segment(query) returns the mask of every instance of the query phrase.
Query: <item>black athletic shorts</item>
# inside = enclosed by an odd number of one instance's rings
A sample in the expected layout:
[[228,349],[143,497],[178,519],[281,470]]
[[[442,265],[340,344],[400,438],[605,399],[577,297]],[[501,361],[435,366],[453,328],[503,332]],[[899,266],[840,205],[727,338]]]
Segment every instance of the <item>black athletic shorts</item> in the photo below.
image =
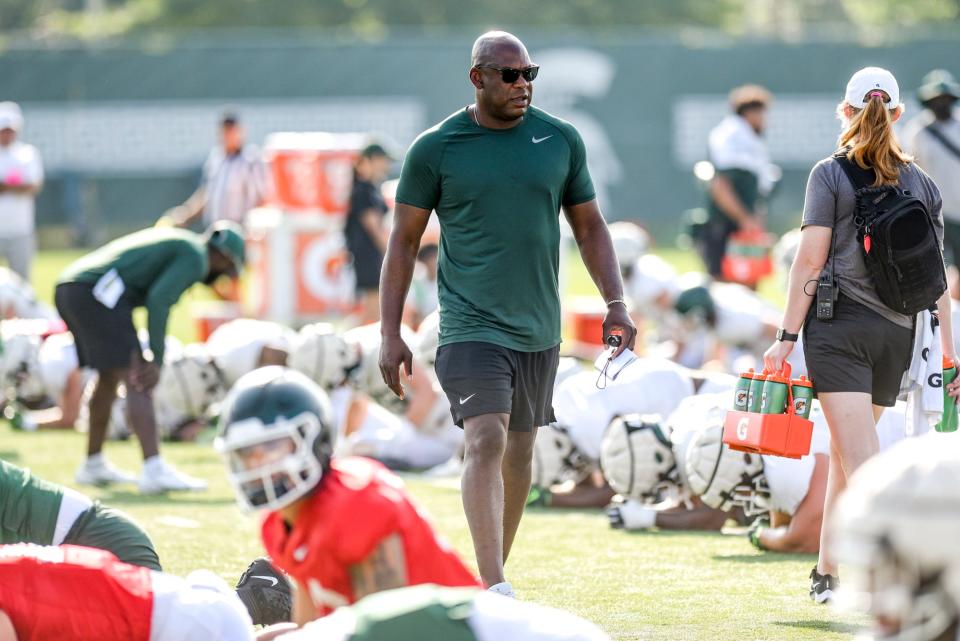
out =
[[729,238],[737,228],[730,220],[716,218],[708,221],[701,231],[700,235],[696,242],[696,246],[707,271],[711,276],[718,279],[722,277],[722,267],[723,259],[726,254]]
[[462,428],[464,419],[485,414],[504,413],[510,415],[508,430],[523,432],[556,421],[552,405],[554,383],[559,361],[559,345],[539,352],[522,352],[486,342],[463,342],[444,345],[438,349],[435,368],[440,383],[449,400],[454,422]]
[[133,309],[125,297],[121,297],[113,309],[108,308],[93,297],[93,285],[81,283],[64,283],[57,285],[55,292],[55,302],[57,310],[74,337],[80,365],[100,371],[129,368],[133,353],[141,350],[132,316]]
[[847,392],[861,392],[871,394],[873,404],[890,408],[896,403],[903,374],[909,366],[913,343],[913,331],[895,324],[869,308],[841,293],[835,305],[834,319],[830,321],[817,320],[813,304],[804,326],[804,352],[810,377],[818,393]]

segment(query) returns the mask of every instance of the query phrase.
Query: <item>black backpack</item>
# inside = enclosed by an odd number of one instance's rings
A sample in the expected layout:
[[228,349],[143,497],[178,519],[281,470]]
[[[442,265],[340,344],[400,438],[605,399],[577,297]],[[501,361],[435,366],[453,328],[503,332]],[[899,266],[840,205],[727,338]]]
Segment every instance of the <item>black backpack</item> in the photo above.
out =
[[844,150],[834,155],[856,191],[854,222],[857,228],[857,237],[867,267],[881,302],[894,311],[908,316],[934,307],[947,287],[943,256],[930,213],[924,203],[909,192],[891,184],[872,188],[876,172],[864,169],[847,158]]

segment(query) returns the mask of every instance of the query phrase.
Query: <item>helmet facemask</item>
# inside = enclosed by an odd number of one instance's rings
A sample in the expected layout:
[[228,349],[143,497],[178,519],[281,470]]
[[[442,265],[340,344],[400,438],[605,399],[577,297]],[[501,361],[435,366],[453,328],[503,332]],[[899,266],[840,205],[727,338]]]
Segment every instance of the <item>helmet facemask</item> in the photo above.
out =
[[272,425],[266,426],[259,419],[251,418],[230,425],[226,436],[218,440],[218,448],[228,461],[229,476],[241,506],[249,510],[266,509],[277,510],[287,506],[306,495],[316,487],[323,475],[322,447],[320,443],[322,430],[319,418],[313,412],[304,412],[292,418],[280,417]]
[[723,503],[720,509],[726,510],[736,506],[742,507],[745,515],[749,517],[763,514],[769,511],[770,489],[765,476],[762,458],[757,454],[744,454],[745,458],[756,457],[759,461],[759,470],[752,466],[743,472],[741,482],[728,492],[721,492],[720,495],[723,499]]

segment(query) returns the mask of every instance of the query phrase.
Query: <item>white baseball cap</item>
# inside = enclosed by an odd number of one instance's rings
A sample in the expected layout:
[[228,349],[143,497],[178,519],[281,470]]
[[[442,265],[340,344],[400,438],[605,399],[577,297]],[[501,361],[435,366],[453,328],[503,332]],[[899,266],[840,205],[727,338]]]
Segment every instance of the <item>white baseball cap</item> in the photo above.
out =
[[889,109],[895,109],[901,105],[900,92],[897,81],[891,72],[885,69],[877,67],[866,67],[856,72],[849,81],[846,88],[845,101],[853,107],[861,109],[867,105],[866,99],[869,93],[874,90],[884,91],[890,98]]
[[18,104],[13,102],[0,102],[0,130],[9,129],[19,132],[23,125],[23,117],[22,112]]

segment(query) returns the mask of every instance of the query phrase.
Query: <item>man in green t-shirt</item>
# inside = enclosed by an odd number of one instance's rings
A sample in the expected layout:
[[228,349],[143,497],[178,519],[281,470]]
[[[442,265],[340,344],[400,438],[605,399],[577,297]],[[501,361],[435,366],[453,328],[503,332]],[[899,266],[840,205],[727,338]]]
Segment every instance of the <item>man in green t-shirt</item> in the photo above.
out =
[[[138,482],[141,493],[150,494],[171,490],[203,490],[207,484],[177,471],[160,457],[152,394],[163,363],[167,322],[170,310],[188,288],[199,282],[210,284],[222,276],[235,277],[244,264],[245,252],[242,231],[235,223],[221,221],[213,224],[205,234],[170,228],[150,228],[117,239],[72,263],[61,275],[56,288],[55,301],[58,311],[74,336],[80,366],[89,367],[98,371],[98,379],[89,403],[88,457],[75,476],[78,483],[93,485],[138,481],[135,477],[114,468],[103,458],[102,451],[112,407],[120,382],[125,382],[127,407],[131,426],[140,441],[144,459],[143,472]],[[146,307],[151,361],[143,356],[131,315],[135,307]]]
[[465,430],[465,464],[462,480],[463,501],[482,578],[494,591],[513,594],[502,573],[530,490],[532,450],[537,427],[553,421],[552,394],[559,354],[560,310],[558,279],[561,208],[572,226],[582,257],[609,308],[603,327],[606,337],[616,328],[623,332],[621,349],[632,347],[636,332],[624,305],[618,264],[587,167],[584,144],[575,127],[530,105],[537,65],[533,65],[523,44],[510,33],[492,32],[481,36],[474,45],[469,77],[476,90],[476,104],[460,110],[419,136],[407,153],[397,193],[394,225],[381,277],[382,325],[381,371],[387,384],[401,397],[400,365],[410,376],[413,355],[400,336],[401,313],[413,271],[418,246],[432,210],[437,212],[441,228],[438,281],[440,320],[436,373],[450,401],[454,421]]

